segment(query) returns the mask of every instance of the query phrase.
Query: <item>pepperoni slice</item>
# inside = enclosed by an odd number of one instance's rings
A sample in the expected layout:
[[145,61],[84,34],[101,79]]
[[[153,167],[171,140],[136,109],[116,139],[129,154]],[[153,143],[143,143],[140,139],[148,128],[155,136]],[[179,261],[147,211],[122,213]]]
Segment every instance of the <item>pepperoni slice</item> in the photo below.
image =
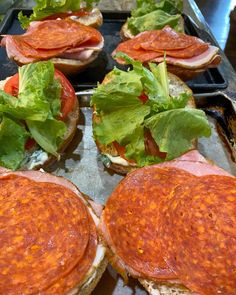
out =
[[195,37],[180,33],[176,32],[168,26],[167,26],[161,30],[146,31],[138,35],[134,38],[119,44],[115,52],[121,51],[127,54],[134,59],[138,60],[144,63],[150,61],[154,59],[165,55],[170,57],[181,58],[181,59],[190,58],[197,56],[205,52],[209,48],[209,44],[204,42],[200,39]]
[[79,48],[85,46],[92,45],[96,45],[100,43],[102,39],[100,32],[93,28],[81,24],[73,21],[69,19],[63,20],[51,20],[39,22],[33,22],[25,34],[19,35],[7,35],[6,38],[11,39],[11,42],[22,55],[28,58],[39,59],[46,59],[57,56],[63,53],[68,49],[75,48]]
[[175,187],[185,182],[190,182],[194,176],[184,171],[174,168],[169,168],[161,169],[156,165],[136,170],[125,178],[114,191],[108,201],[103,215],[105,224],[111,238],[112,247],[116,253],[125,263],[129,267],[137,271],[143,277],[153,279],[174,279],[177,277],[168,267],[162,257],[163,247],[160,243],[159,227],[160,219],[160,207],[161,201],[171,194]]
[[160,227],[160,232],[162,232],[162,242],[164,247],[164,257],[168,265],[176,274],[183,284],[195,292],[206,295],[220,294],[229,295],[235,294],[236,286],[236,231],[235,227],[236,221],[236,179],[231,177],[214,175],[208,176],[197,177],[192,181],[179,186],[174,193],[174,198],[170,198],[166,205],[162,207],[163,214],[162,219],[163,223]]
[[96,254],[98,239],[96,229],[96,227],[93,220],[91,216],[89,214],[90,226],[90,236],[88,244],[86,251],[82,260],[80,260],[73,270],[65,277],[56,282],[55,284],[45,291],[44,295],[48,294],[48,295],[52,294],[63,295],[68,292],[72,289],[78,284],[78,282],[82,281],[88,272],[94,260]]
[[[0,240],[0,293],[4,294],[27,293],[37,293],[47,289],[53,284],[71,272],[82,258],[86,255],[86,251],[90,238],[90,227],[87,208],[81,199],[76,196],[73,192],[59,185],[50,183],[39,183],[29,179],[16,175],[12,176],[2,176],[0,179],[0,187],[5,188],[8,193],[0,197],[0,227],[1,231]],[[15,179],[10,183],[9,177]]]

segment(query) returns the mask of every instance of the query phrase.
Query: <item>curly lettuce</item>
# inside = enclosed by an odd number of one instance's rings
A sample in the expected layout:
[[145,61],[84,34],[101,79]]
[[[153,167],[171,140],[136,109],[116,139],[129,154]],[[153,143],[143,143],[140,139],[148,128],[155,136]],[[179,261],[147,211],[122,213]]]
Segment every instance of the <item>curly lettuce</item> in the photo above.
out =
[[19,93],[17,98],[0,90],[0,118],[1,122],[0,129],[0,165],[13,169],[17,169],[24,157],[25,150],[24,146],[28,137],[33,138],[39,146],[49,153],[55,156],[59,156],[57,151],[66,131],[66,127],[65,123],[58,119],[60,114],[61,102],[61,92],[62,90],[60,82],[54,78],[54,67],[53,63],[48,61],[25,65],[19,69]]
[[36,0],[36,4],[34,8],[33,9],[33,13],[28,17],[21,12],[18,14],[18,18],[21,24],[22,28],[26,29],[29,26],[30,22],[43,19],[49,16],[54,14],[67,12],[70,11],[79,11],[82,7],[86,9],[87,10],[91,10],[94,4],[98,3],[100,1],[98,0],[87,0],[83,1],[77,0]]
[[[165,62],[158,65],[154,64],[150,64],[150,70],[142,66],[140,62],[133,60],[122,53],[118,53],[117,57],[125,59],[127,63],[132,64],[133,69],[126,72],[115,68],[108,76],[108,83],[99,84],[94,93],[91,100],[91,105],[96,107],[96,112],[100,119],[99,122],[93,122],[93,132],[95,140],[105,145],[111,144],[115,141],[126,148],[125,157],[130,160],[134,160],[139,167],[155,163],[163,162],[163,158],[156,156],[147,155],[145,149],[144,133],[147,127],[150,131],[152,136],[159,148],[160,152],[167,153],[167,161],[175,158],[188,151],[192,144],[193,139],[204,136],[210,136],[211,130],[204,111],[190,108],[186,105],[191,96],[190,92],[181,93],[177,96],[170,96],[169,91],[169,82]],[[149,99],[144,103],[139,97],[145,94]]]
[[137,7],[131,11],[131,17],[127,20],[128,28],[134,36],[141,32],[149,30],[156,30],[161,29],[165,26],[168,25],[174,29],[179,32],[184,32],[183,20],[182,19],[181,14],[183,10],[183,1],[181,0],[176,1],[172,0],[162,0],[158,3],[154,0],[147,0],[143,1],[137,0]]

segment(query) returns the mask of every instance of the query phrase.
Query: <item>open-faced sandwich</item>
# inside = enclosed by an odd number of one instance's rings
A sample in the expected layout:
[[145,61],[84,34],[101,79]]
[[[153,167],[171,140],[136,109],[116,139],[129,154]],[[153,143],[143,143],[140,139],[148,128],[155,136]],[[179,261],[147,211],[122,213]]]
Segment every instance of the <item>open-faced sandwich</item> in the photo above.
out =
[[79,110],[78,101],[73,88],[70,83],[62,73],[54,69],[53,62],[48,61],[30,64],[19,68],[19,73],[1,82],[0,89],[0,165],[12,169],[35,169],[47,164],[53,159],[60,159],[60,153],[65,149],[72,139],[77,127],[77,123],[79,116]]
[[8,57],[13,60],[19,65],[26,64],[43,60],[51,60],[58,69],[67,75],[72,75],[78,73],[84,69],[95,60],[102,49],[104,44],[103,38],[100,32],[93,28],[79,23],[69,19],[59,19],[55,20],[49,20],[32,22],[25,33],[21,35],[5,35],[1,42],[1,46],[5,46]]
[[[168,67],[168,71],[175,74],[185,81],[191,79],[207,70],[208,68],[215,67],[220,63],[221,59],[220,55],[218,54],[219,48],[218,48],[207,43],[196,37],[177,32],[168,25],[161,30],[154,30],[141,33],[132,39],[119,44],[117,48],[114,50],[113,55],[117,52],[122,52],[134,59],[141,61],[144,65],[148,65],[149,62],[156,63],[161,63],[165,58]],[[121,63],[126,63],[126,60],[118,58],[117,61]]]
[[138,34],[145,31],[153,30],[157,30],[161,29],[167,25],[179,32],[184,32],[184,21],[181,15],[183,11],[183,0],[162,0],[157,3],[155,0],[136,0],[136,6],[131,12],[131,17],[127,19],[127,20],[121,29],[121,36],[123,40],[127,40],[132,38]]
[[151,295],[214,295],[218,294],[235,295],[236,285],[235,269],[236,259],[236,230],[234,226],[236,219],[236,179],[220,168],[210,164],[196,151],[191,151],[180,158],[168,163],[148,166],[132,172],[120,182],[110,196],[102,215],[100,228],[103,235],[105,244],[109,247],[108,256],[112,265],[123,277],[127,281],[129,276],[136,277]]
[[88,26],[97,27],[101,26],[103,22],[103,18],[101,13],[99,9],[93,6],[100,1],[98,0],[87,0],[83,1],[77,0],[69,0],[59,1],[55,0],[47,1],[35,0],[36,4],[33,9],[33,13],[28,17],[21,12],[20,12],[18,17],[22,27],[25,29],[29,27],[29,26],[32,21],[38,21],[51,19],[61,19],[70,18],[83,24]]
[[105,248],[101,243],[97,228],[99,221],[99,217],[96,213],[103,207],[89,200],[68,180],[38,171],[24,171],[10,172],[0,168],[0,205],[1,209],[0,226],[1,230],[0,243],[0,259],[1,263],[0,274],[0,294],[47,294],[68,295],[74,294],[87,295],[91,293],[105,270],[107,263],[105,256]]
[[133,65],[133,69],[126,72],[116,68],[106,76],[104,82],[98,86],[95,90],[91,100],[91,104],[94,108],[93,121],[93,133],[95,141],[102,155],[103,163],[108,167],[120,173],[126,173],[134,168],[170,160],[179,156],[194,147],[196,138],[203,136],[210,136],[211,131],[205,114],[203,111],[195,109],[191,90],[177,77],[172,74],[167,74],[165,62],[158,64],[149,64],[150,70],[142,66],[140,62],[133,60],[122,54],[117,54],[117,58],[123,58],[129,63]]

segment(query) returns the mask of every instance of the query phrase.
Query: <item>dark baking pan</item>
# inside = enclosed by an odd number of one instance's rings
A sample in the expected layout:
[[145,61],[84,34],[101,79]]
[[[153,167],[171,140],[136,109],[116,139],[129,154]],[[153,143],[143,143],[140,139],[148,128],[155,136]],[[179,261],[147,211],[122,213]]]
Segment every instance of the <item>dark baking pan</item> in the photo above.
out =
[[[105,45],[104,49],[100,54],[97,60],[90,65],[84,72],[79,74],[75,77],[70,79],[76,90],[79,90],[96,87],[98,81],[101,82],[106,74],[113,69],[114,66],[121,67],[111,57],[112,52],[121,41],[119,32],[121,27],[129,15],[129,12],[113,12],[103,12],[104,22],[100,29],[100,30],[104,37],[105,41]],[[223,89],[227,87],[227,82],[218,67],[214,69],[210,69],[195,79],[188,82],[188,84],[195,93],[202,93],[208,91],[214,91],[218,89]],[[21,34],[23,31],[18,21],[17,14],[22,10],[24,14],[29,15],[31,10],[18,8],[18,9],[9,10],[0,27],[0,34]],[[4,79],[17,71],[17,67],[14,62],[8,60],[6,55],[5,48],[0,48],[0,64],[1,62],[0,80]],[[189,17],[184,15],[185,23],[185,29],[188,34],[201,37],[204,41],[208,41],[214,45],[214,39],[209,40],[210,36],[208,34],[204,34],[194,23]]]

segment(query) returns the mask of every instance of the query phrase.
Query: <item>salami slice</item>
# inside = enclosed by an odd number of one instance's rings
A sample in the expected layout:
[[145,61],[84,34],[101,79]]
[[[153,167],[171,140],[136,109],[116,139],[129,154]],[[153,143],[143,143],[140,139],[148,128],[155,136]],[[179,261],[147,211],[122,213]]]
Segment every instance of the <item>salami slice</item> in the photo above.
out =
[[20,37],[25,43],[29,44],[32,48],[37,49],[51,50],[57,48],[73,47],[71,48],[77,47],[81,44],[91,39],[95,42],[99,43],[101,40],[101,34],[95,29],[70,20],[53,20],[49,21],[44,21],[40,22]]
[[63,295],[69,293],[78,283],[79,282],[84,281],[84,279],[88,273],[91,267],[95,257],[97,248],[98,240],[96,229],[96,227],[91,216],[89,214],[90,226],[90,236],[87,248],[86,249],[83,259],[81,259],[70,273],[66,276],[57,281],[57,282],[43,293],[46,295],[55,294],[59,295]]
[[69,19],[63,20],[52,20],[32,23],[26,33],[21,35],[6,35],[2,40],[0,45],[5,46],[9,57],[17,60],[20,62],[33,62],[39,60],[50,59],[48,58],[59,56],[67,52],[67,50],[78,50],[81,46],[82,48],[96,46],[99,44],[103,44],[103,38],[99,31],[95,29],[73,21]]
[[163,279],[175,279],[176,277],[166,264],[162,257],[163,247],[160,243],[159,227],[160,217],[160,207],[161,201],[171,194],[175,187],[185,182],[190,182],[194,176],[184,171],[174,168],[169,168],[161,169],[156,166],[150,166],[135,171],[126,177],[118,186],[112,194],[106,205],[103,216],[107,231],[111,239],[111,248],[115,249],[115,253],[124,261],[126,265],[139,273],[141,277],[160,280]]
[[161,30],[148,31],[141,33],[132,39],[119,44],[115,50],[113,54],[120,51],[125,53],[134,59],[141,61],[143,63],[145,63],[163,56],[182,59],[189,59],[200,55],[207,51],[210,46],[199,38],[176,32],[168,26],[167,26]]
[[[50,183],[38,183],[32,180],[16,175],[7,175],[0,178],[0,187],[7,186],[6,191],[11,192],[0,198],[0,226],[1,230],[0,241],[0,293],[5,294],[26,293],[35,293],[47,289],[53,284],[71,272],[86,254],[87,248],[90,243],[90,223],[88,217],[88,211],[86,206],[81,199],[76,196],[73,192],[59,185]],[[9,179],[14,179],[11,183]]]
[[168,200],[162,208],[162,223],[159,230],[162,234],[162,242],[164,247],[164,258],[169,266],[183,283],[194,292],[206,295],[213,295],[218,294],[231,295],[235,294],[236,286],[236,278],[235,274],[236,260],[236,231],[235,227],[236,219],[236,179],[231,177],[214,175],[198,177],[190,182],[176,188],[174,196]]

